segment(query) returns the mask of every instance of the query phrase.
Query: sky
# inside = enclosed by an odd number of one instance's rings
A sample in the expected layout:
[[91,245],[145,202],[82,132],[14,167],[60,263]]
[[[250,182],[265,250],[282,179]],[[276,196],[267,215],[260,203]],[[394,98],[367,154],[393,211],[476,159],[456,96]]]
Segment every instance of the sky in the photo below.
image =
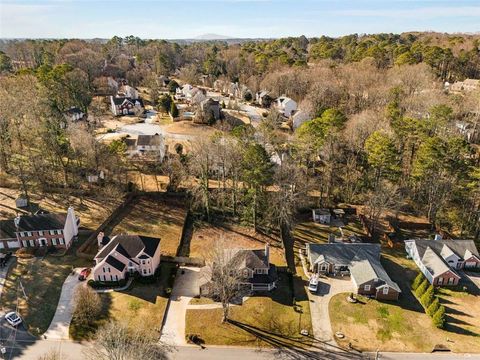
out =
[[310,37],[325,35],[334,36],[356,33],[402,32],[409,31],[468,32],[480,32],[480,0],[429,0],[425,1],[403,0],[128,0],[0,0],[0,38],[110,38],[115,35],[120,36],[134,35],[142,38],[171,39],[191,38],[210,33],[240,38],[271,38],[303,35]]

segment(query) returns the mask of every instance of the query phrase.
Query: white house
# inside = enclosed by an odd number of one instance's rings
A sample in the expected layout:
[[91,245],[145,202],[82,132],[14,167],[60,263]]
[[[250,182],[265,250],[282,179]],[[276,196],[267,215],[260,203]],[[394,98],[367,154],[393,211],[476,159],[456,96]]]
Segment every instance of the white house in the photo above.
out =
[[112,113],[116,116],[127,115],[135,115],[135,113],[143,111],[144,107],[143,102],[140,98],[136,99],[132,99],[127,97],[118,97],[110,96],[111,106]]
[[78,107],[71,107],[71,108],[64,112],[64,117],[68,120],[74,122],[78,121],[84,117],[85,115],[85,113],[81,111]]
[[293,100],[292,99],[285,96],[280,96],[275,100],[274,105],[277,111],[284,115],[284,116],[289,117],[297,110],[297,103]]
[[140,135],[136,138],[126,138],[125,142],[127,146],[126,155],[132,157],[141,157],[145,156],[158,158],[157,159],[162,162],[165,155],[165,146],[164,137],[157,133],[153,135]]
[[137,90],[133,87],[128,85],[122,85],[118,92],[117,96],[122,97],[126,97],[134,100],[139,98],[139,94]]
[[93,276],[96,281],[118,281],[126,278],[127,274],[137,273],[142,277],[153,276],[160,263],[160,239],[150,237],[135,235],[120,235],[114,236],[111,240],[105,237],[101,232],[98,237],[99,251],[95,257],[95,266],[93,270]]

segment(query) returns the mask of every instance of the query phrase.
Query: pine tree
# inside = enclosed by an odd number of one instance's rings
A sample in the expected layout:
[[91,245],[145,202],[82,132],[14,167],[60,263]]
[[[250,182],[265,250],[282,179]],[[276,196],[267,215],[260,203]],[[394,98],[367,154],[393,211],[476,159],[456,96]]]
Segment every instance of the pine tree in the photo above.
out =
[[420,285],[415,291],[415,296],[416,294],[417,298],[421,298],[421,297],[426,291],[428,287],[428,283],[427,279],[424,279],[422,283]]
[[411,289],[415,291],[420,285],[424,279],[424,275],[422,273],[418,273],[418,274],[414,280],[411,287],[413,288]]
[[436,313],[440,306],[440,303],[437,297],[435,297],[435,298],[427,309],[427,314],[431,317],[433,317],[435,313]]
[[442,305],[440,305],[438,309],[435,313],[432,319],[434,325],[438,328],[444,328],[445,324],[445,315],[446,311],[444,306]]
[[174,118],[178,117],[179,113],[178,109],[175,103],[172,101],[170,109],[170,113],[173,118]]
[[434,289],[432,285],[430,285],[424,294],[421,296],[420,301],[424,308],[427,309],[431,304],[434,299]]

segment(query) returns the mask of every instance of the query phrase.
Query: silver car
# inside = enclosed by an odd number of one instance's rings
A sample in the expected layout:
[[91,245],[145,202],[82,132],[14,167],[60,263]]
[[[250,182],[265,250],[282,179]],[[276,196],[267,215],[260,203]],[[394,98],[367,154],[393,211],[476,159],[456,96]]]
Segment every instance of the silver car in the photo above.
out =
[[15,327],[22,323],[22,320],[20,316],[15,312],[10,312],[5,315],[5,317],[6,321],[11,325]]

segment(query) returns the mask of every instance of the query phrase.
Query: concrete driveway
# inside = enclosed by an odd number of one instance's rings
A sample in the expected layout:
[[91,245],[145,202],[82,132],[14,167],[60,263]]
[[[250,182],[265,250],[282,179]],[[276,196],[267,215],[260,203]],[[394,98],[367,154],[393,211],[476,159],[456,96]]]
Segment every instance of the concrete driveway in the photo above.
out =
[[200,272],[200,268],[190,267],[180,267],[178,270],[171,296],[168,310],[162,331],[161,339],[164,343],[176,346],[186,344],[185,335],[185,320],[187,308],[189,303],[192,298],[199,294]]
[[49,327],[43,336],[49,339],[56,339],[60,340],[69,339],[69,327],[72,316],[74,304],[74,294],[76,287],[83,283],[78,280],[78,276],[82,268],[76,268],[73,273],[68,276],[63,285],[58,305],[55,314]]
[[349,277],[339,278],[323,277],[319,279],[319,284],[317,293],[315,295],[308,291],[308,295],[310,302],[310,307],[314,337],[318,340],[330,343],[335,344],[332,331],[329,314],[329,308],[328,308],[330,300],[336,294],[344,292],[352,292],[353,286]]

